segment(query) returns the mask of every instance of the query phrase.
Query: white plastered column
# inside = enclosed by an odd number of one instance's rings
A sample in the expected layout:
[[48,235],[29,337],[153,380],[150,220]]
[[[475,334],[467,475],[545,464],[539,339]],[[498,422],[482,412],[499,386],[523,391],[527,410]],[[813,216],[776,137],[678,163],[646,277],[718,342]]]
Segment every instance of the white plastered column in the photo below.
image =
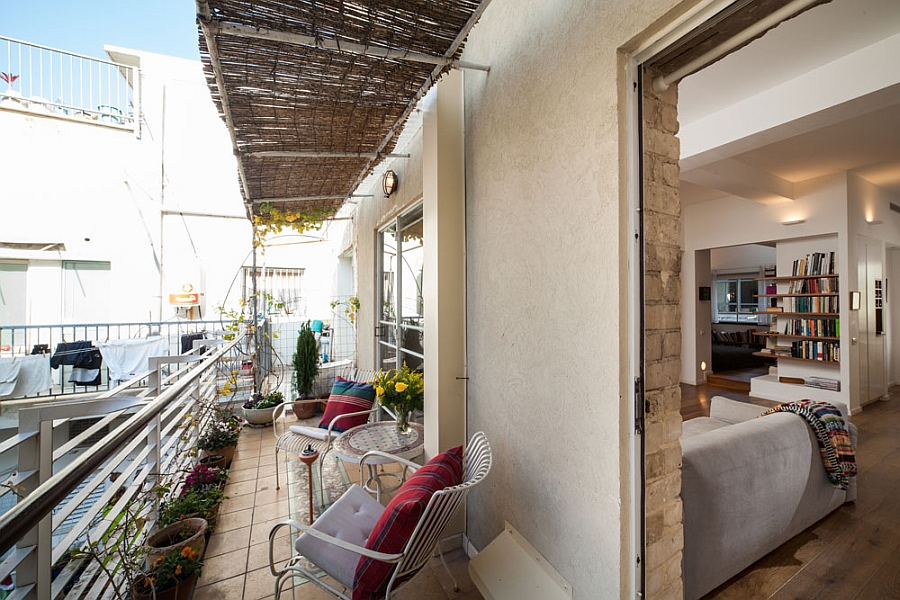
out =
[[425,326],[424,348],[425,360],[425,435],[426,457],[430,458],[439,452],[465,442],[465,226],[465,172],[463,74],[456,69],[444,76],[426,102],[423,118],[423,197],[424,209],[425,263],[423,287]]

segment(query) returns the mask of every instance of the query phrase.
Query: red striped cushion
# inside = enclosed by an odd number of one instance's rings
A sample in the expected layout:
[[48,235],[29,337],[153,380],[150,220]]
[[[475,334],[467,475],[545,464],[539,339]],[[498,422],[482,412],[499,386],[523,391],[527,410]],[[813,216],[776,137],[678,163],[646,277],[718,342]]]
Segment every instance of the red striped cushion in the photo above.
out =
[[[462,483],[462,447],[458,446],[438,455],[418,470],[405,482],[386,508],[367,539],[366,548],[385,553],[396,553],[403,550],[434,492]],[[394,565],[365,557],[360,557],[354,579],[353,600],[373,600],[384,596]]]
[[[336,378],[319,427],[326,429],[334,418],[340,415],[370,410],[375,402],[376,394],[373,386],[367,383],[359,383],[346,380],[340,377]],[[338,420],[332,430],[338,432],[343,432],[356,426],[364,424],[368,421],[369,414],[365,414]]]

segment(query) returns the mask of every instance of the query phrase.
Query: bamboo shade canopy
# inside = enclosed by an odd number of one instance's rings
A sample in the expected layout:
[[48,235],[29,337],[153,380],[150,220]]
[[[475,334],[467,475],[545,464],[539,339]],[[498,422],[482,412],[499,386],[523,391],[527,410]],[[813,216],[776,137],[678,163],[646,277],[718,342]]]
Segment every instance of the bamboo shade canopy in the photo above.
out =
[[243,197],[251,216],[259,213],[260,202],[276,202],[281,210],[301,211],[312,209],[335,212],[382,159],[393,150],[402,127],[417,102],[444,73],[458,64],[464,40],[490,0],[280,0],[196,0],[200,27],[200,50],[204,69],[214,101],[229,130],[236,155]]

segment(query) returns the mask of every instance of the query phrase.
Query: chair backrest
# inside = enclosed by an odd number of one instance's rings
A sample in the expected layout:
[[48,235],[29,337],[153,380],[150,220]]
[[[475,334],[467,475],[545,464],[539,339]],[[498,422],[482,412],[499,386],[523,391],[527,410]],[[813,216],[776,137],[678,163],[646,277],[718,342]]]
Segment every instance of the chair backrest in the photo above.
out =
[[387,589],[392,589],[394,582],[410,574],[414,574],[429,560],[434,549],[444,536],[444,530],[454,518],[470,490],[481,483],[489,473],[492,462],[492,450],[483,432],[478,432],[473,435],[464,451],[463,480],[461,484],[443,489],[434,493],[404,549],[404,557],[398,562]]

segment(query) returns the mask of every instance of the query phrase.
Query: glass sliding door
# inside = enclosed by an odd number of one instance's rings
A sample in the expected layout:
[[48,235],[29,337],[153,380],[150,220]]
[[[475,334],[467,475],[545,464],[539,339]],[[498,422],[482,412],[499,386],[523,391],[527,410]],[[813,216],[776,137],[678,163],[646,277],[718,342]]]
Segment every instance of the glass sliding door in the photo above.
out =
[[377,365],[384,370],[399,368],[404,362],[413,370],[424,371],[424,310],[422,294],[424,251],[422,207],[418,206],[400,217],[379,233],[380,250],[379,255],[379,325],[376,330],[378,354]]

